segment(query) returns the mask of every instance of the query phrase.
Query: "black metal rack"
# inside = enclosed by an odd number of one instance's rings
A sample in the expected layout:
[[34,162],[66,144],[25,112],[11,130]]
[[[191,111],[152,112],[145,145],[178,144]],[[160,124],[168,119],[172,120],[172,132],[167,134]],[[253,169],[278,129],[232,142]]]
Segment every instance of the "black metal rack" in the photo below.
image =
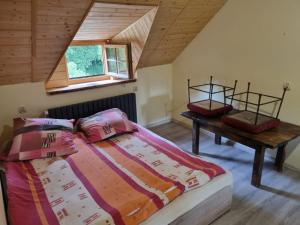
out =
[[[201,101],[199,101],[191,102],[191,95],[190,90],[195,90],[203,93],[207,93],[209,96],[207,100],[211,101],[210,102],[209,106],[209,110],[211,110],[212,104],[213,101],[217,102],[225,104],[224,105],[224,106],[228,105],[232,105],[233,101],[232,99],[230,103],[231,104],[227,104],[226,99],[227,98],[226,94],[228,91],[232,91],[232,95],[236,95],[235,94],[237,83],[239,81],[235,80],[234,87],[231,87],[214,83],[213,82],[213,76],[210,76],[210,82],[207,84],[203,84],[191,86],[190,83],[190,79],[188,79],[188,97],[189,103],[196,103]],[[220,94],[218,93],[223,93],[224,102],[220,102],[219,101],[213,100],[213,95],[216,94]],[[218,87],[222,89],[223,90],[220,90],[214,91],[214,87]],[[201,89],[203,87],[209,87],[209,91],[208,91]]]
[[[282,96],[281,98],[256,92],[250,91],[250,87],[251,83],[249,82],[248,82],[247,91],[242,92],[238,93],[234,93],[231,95],[227,95],[226,98],[230,100],[231,100],[231,102],[235,101],[240,102],[245,104],[245,109],[242,111],[246,111],[250,112],[255,113],[255,125],[257,125],[259,115],[264,115],[260,113],[260,110],[263,105],[266,105],[274,103],[275,104],[279,102],[279,106],[276,115],[276,117],[272,116],[268,116],[274,119],[278,119],[286,93],[288,89],[288,87],[284,87]],[[258,101],[257,103],[251,102],[250,103],[249,98],[250,94],[258,96]],[[250,105],[257,107],[255,112],[248,110],[248,109],[249,104]],[[272,100],[263,102],[262,100],[264,96],[268,98]],[[242,98],[245,94],[246,96],[246,100],[242,100]],[[237,96],[241,96],[241,99],[236,98]]]

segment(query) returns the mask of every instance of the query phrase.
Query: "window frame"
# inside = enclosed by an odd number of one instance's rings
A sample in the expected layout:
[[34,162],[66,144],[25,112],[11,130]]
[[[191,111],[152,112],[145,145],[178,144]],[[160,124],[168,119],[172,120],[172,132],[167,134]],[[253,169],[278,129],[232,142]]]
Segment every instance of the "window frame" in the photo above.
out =
[[[69,75],[66,56],[66,52],[64,55],[65,59],[68,84],[69,85],[94,82],[100,81],[115,80],[134,80],[132,69],[131,44],[109,44],[102,40],[75,40],[77,41],[72,41],[70,45],[68,46],[74,46],[95,45],[101,45],[102,47],[102,54],[103,66],[104,74],[102,74],[90,76],[78,78],[70,78]],[[111,73],[108,72],[108,63],[106,51],[107,48],[125,48],[127,61],[128,74],[123,76],[121,74]]]
[[[129,58],[129,52],[128,45],[122,44],[107,44],[103,47],[105,48],[105,52],[106,59],[105,63],[106,63],[107,74],[118,78],[126,79],[130,79],[130,75]],[[125,48],[125,52],[127,64],[127,70],[128,74],[120,74],[119,71],[119,62],[123,63],[121,62],[124,62],[120,60],[120,61],[118,60],[118,56],[117,51],[115,52],[116,56],[116,60],[112,60],[107,58],[107,53],[106,49],[108,49],[109,48],[115,48],[113,49]],[[109,72],[108,69],[109,68],[108,63],[109,61],[116,62],[117,69],[117,73]],[[127,76],[128,78],[125,77]]]

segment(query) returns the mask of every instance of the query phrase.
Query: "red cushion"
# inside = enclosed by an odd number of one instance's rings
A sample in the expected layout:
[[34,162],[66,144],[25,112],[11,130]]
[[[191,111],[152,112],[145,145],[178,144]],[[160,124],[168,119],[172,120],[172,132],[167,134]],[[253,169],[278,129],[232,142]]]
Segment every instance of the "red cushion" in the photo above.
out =
[[80,118],[79,123],[80,127],[85,134],[88,140],[93,143],[106,139],[115,135],[120,134],[137,131],[133,125],[128,119],[126,114],[116,107],[111,109],[99,112],[91,116],[84,118]]
[[202,101],[194,103],[189,103],[187,106],[187,108],[191,111],[196,112],[206,117],[215,117],[226,114],[227,113],[229,112],[234,108],[230,105],[228,105],[224,106],[224,104],[219,102],[213,101],[212,102],[212,108],[213,109],[209,110],[209,100],[204,100],[206,101]]
[[270,129],[278,127],[280,123],[280,120],[262,115],[259,116],[263,118],[263,121],[261,121],[255,125],[253,122],[246,122],[245,120],[241,120],[237,117],[244,116],[241,114],[243,114],[247,113],[248,115],[251,113],[253,114],[253,118],[255,118],[255,113],[245,111],[239,113],[231,115],[227,115],[222,117],[222,122],[228,125],[244,131],[252,133],[257,134]]

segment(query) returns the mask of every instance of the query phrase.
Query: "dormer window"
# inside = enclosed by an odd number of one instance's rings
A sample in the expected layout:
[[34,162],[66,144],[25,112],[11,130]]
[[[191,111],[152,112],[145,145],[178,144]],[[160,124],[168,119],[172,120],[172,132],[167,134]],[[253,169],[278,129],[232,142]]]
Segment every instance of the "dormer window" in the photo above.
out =
[[[135,81],[135,73],[138,67],[140,58],[152,24],[157,11],[157,7],[149,5],[136,5],[104,3],[94,1],[88,11],[79,28],[69,44],[59,58],[56,67],[51,73],[46,83],[47,93],[52,94],[62,93],[98,87],[107,87],[107,86]],[[134,54],[130,51],[132,45]]]

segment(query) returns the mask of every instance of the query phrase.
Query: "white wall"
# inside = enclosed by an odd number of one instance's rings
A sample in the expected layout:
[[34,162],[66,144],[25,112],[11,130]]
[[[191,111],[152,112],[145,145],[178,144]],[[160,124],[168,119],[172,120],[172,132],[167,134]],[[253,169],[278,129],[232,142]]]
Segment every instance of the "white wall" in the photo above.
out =
[[49,96],[45,93],[44,84],[42,83],[30,83],[2,86],[0,88],[0,129],[1,141],[5,140],[11,135],[12,119],[19,116],[18,111],[18,106],[25,106],[27,110],[25,117],[36,117],[41,115],[48,108],[103,98],[133,92],[137,86],[137,106],[139,123],[143,125],[151,125],[158,122],[170,119],[170,114],[168,113],[172,96],[171,88],[172,82],[172,69],[171,65],[164,65],[137,70],[138,80],[137,82],[124,85],[118,85],[109,87],[99,88],[76,92]]
[[[187,99],[186,78],[190,77],[193,83],[203,82],[208,80],[210,75],[214,75],[217,80],[226,83],[230,83],[237,79],[241,88],[245,89],[248,81],[252,82],[253,90],[280,96],[282,92],[283,81],[290,81],[292,86],[292,91],[287,93],[280,119],[300,125],[300,34],[300,0],[229,0],[226,4],[176,60],[173,65],[173,115],[174,119],[183,120],[178,114],[187,108],[185,106]],[[300,147],[297,147],[297,141],[290,145],[290,149],[296,149],[287,161],[289,165],[296,167],[300,169]]]

